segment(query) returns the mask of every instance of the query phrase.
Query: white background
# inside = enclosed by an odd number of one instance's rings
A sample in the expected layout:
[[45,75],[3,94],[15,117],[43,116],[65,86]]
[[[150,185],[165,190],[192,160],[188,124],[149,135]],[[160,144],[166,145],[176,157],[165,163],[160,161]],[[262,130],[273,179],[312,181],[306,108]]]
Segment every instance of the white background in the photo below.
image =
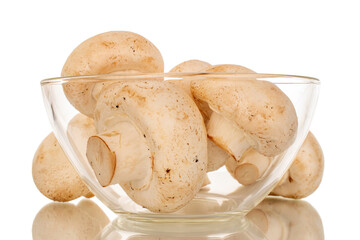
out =
[[322,81],[320,98],[311,129],[321,144],[325,155],[325,174],[320,188],[306,200],[316,208],[322,218],[326,239],[359,239],[358,230],[360,209],[358,199],[360,169],[359,142],[360,126],[359,108],[360,98],[360,78],[358,72],[360,68],[360,8],[357,1],[343,0],[259,1],[129,1],[34,1],[0,1],[0,67],[1,71],[0,114],[1,143],[0,200],[0,239],[31,239],[31,226],[36,213],[49,201],[38,192],[32,180],[31,167],[33,154],[41,141],[51,130],[42,102],[39,81],[44,78],[58,76],[68,55],[82,41],[96,34],[112,30],[124,30],[136,32],[151,40],[163,54],[166,72],[182,61],[195,58],[207,61],[213,64],[232,63],[244,65],[258,72],[293,74],[317,77]]

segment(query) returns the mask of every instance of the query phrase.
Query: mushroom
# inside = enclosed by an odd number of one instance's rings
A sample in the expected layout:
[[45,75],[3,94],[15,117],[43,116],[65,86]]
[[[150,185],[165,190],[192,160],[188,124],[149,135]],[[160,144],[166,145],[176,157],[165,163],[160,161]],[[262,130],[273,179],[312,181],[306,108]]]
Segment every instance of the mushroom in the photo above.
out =
[[114,184],[120,184],[124,190],[133,201],[154,212],[173,212],[180,208],[190,201],[200,189],[205,177],[207,161],[206,140],[206,130],[200,112],[190,97],[171,83],[167,82],[134,80],[116,83],[103,90],[98,100],[95,111],[95,124],[99,134],[91,137],[88,141],[87,148],[87,157],[100,184],[105,187]]
[[[207,141],[208,159],[207,172],[215,171],[224,165],[227,160],[231,156],[228,154],[209,139]],[[181,63],[174,67],[170,72],[184,72],[191,73],[202,72],[212,67],[209,63],[203,61],[197,60],[190,60]],[[187,78],[180,80],[175,80],[171,81],[180,88],[184,90],[192,99],[193,97],[190,89],[190,85],[192,78]],[[195,102],[203,116],[206,124],[209,114],[210,115],[212,110],[208,106],[208,105],[194,99]],[[208,180],[210,182],[204,182],[204,186],[211,182]]]
[[266,236],[270,240],[292,240],[309,239],[320,240],[324,239],[324,233],[321,218],[313,207],[305,201],[298,201],[282,199],[271,197],[269,197],[262,202],[254,209],[247,214],[246,218],[255,224]]
[[[71,164],[61,147],[53,133],[50,133],[43,141],[38,148],[33,159],[32,173],[35,184],[41,193],[50,199],[57,201],[70,201],[81,196],[92,197],[93,195],[83,182]],[[83,115],[79,114],[70,121],[68,128],[68,135],[80,146],[79,151],[85,156],[85,147],[88,138],[96,133],[93,120]]]
[[288,97],[274,84],[266,81],[254,80],[210,79],[195,81],[191,82],[191,90],[195,98],[204,101],[208,103],[213,112],[207,125],[207,130],[208,136],[219,146],[228,152],[234,158],[229,158],[226,165],[230,173],[234,176],[236,167],[241,164],[241,157],[246,150],[252,147],[260,153],[266,156],[274,156],[279,154],[288,148],[294,141],[297,129],[297,116],[293,105]]
[[[63,67],[61,75],[66,76],[90,75],[126,72],[142,72],[146,73],[157,72],[163,72],[164,68],[164,64],[163,59],[158,49],[147,39],[135,33],[123,31],[114,31],[100,34],[90,38],[83,42],[76,48],[73,51],[68,58]],[[95,107],[98,96],[106,82],[103,82],[98,84],[80,79],[76,79],[64,84],[64,91],[67,98],[74,107],[82,113],[92,118]]]
[[[205,71],[207,69],[212,66],[212,65],[206,62],[198,60],[188,60],[177,65],[169,71],[171,72],[169,73],[197,73]],[[192,97],[192,95],[190,89],[190,83],[192,79],[190,78],[188,79],[179,80],[171,81],[174,83],[179,87],[185,91]]]
[[[293,198],[303,198],[309,195],[315,191],[321,182],[324,165],[322,151],[320,146],[311,132],[309,132],[294,161],[278,185],[273,191],[272,194]],[[234,169],[229,169],[230,172],[234,172],[234,178],[240,183],[244,185],[248,185],[253,183],[261,177],[270,165],[273,159],[272,157],[267,157],[259,153],[251,147],[242,156],[239,161],[242,164],[230,166],[228,167],[237,167]]]
[[76,206],[69,203],[51,203],[42,208],[35,217],[32,228],[32,235],[34,240],[46,240],[50,239],[54,240],[61,239],[73,240],[84,239],[95,239],[101,231],[110,221],[103,211],[93,202],[89,200],[82,200]]
[[284,197],[293,198],[303,198],[308,196],[316,190],[320,184],[322,179],[324,167],[324,158],[322,150],[319,143],[311,132],[309,132],[297,155],[282,181],[271,193],[273,195],[279,195]]

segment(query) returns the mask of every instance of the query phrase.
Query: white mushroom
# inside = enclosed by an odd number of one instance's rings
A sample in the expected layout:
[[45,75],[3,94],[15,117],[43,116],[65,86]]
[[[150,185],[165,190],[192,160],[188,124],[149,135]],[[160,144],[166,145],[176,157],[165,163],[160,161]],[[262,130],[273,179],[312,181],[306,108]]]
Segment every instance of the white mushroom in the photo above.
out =
[[137,203],[154,212],[173,212],[180,208],[190,201],[200,189],[205,177],[207,161],[206,140],[206,130],[200,112],[190,97],[171,83],[154,81],[126,81],[113,84],[104,90],[98,100],[95,112],[95,123],[99,134],[90,138],[88,142],[87,157],[99,181],[102,186],[119,183],[127,194]]
[[[219,147],[208,138],[207,143],[208,157],[207,172],[214,171],[222,167],[225,163],[231,156]],[[209,69],[213,66],[206,62],[198,60],[190,60],[181,63],[174,67],[170,72],[185,72],[189,73],[204,72]],[[205,123],[206,123],[212,111],[207,104],[201,101],[196,101],[193,97],[190,88],[190,84],[193,78],[185,78],[181,80],[177,80],[171,81],[175,84],[189,94],[190,97],[193,98],[200,111],[203,116]]]
[[95,239],[104,227],[110,222],[108,218],[100,208],[93,202],[89,200],[83,200],[76,206],[69,203],[51,203],[42,208],[35,217],[32,228],[32,235],[34,240],[55,240],[59,239],[64,240]]
[[322,179],[324,167],[324,158],[322,150],[319,143],[311,132],[309,132],[306,138],[297,155],[284,178],[281,182],[271,193],[273,195],[278,195],[291,198],[303,198],[308,196],[316,190],[320,184]]
[[[205,71],[207,69],[212,66],[212,65],[206,62],[198,60],[188,60],[177,65],[169,71],[172,73],[172,72],[183,73],[197,73]],[[192,97],[191,91],[190,90],[190,86],[191,78],[189,79],[184,79],[180,81],[177,80],[173,81],[176,85],[185,91]]]
[[207,125],[208,135],[214,142],[234,157],[225,162],[229,172],[234,176],[234,171],[240,163],[241,157],[246,150],[252,147],[265,156],[274,156],[282,152],[291,145],[295,137],[297,129],[297,118],[295,110],[289,98],[275,85],[269,82],[256,80],[205,79],[191,82],[191,89],[194,97],[208,103],[213,112]]
[[[324,165],[322,151],[320,146],[311,132],[309,132],[294,161],[276,188],[272,192],[273,195],[278,195],[293,198],[302,198],[307,196],[314,192],[321,182]],[[271,163],[273,159],[272,157],[267,157],[259,153],[252,148],[250,148],[244,153],[239,161],[241,164],[232,166],[236,169],[230,169],[229,171],[234,172],[234,178],[240,183],[244,185],[252,184],[262,176]]]
[[[147,39],[135,33],[122,31],[114,31],[100,34],[88,39],[75,48],[68,58],[62,70],[61,76],[69,76],[88,75],[103,74],[123,72],[142,72],[146,73],[155,72],[163,72],[164,68],[164,63],[161,55],[158,49]],[[97,97],[106,83],[96,84],[78,79],[64,84],[64,91],[68,99],[73,106],[82,113],[92,118],[96,104]]]
[[[81,196],[92,197],[93,195],[80,178],[62,149],[55,136],[52,132],[43,141],[38,148],[33,159],[32,172],[35,184],[41,193],[50,199],[57,201],[70,201]],[[93,120],[83,115],[79,114],[70,121],[68,128],[68,134],[76,143],[81,154],[85,155],[85,148],[88,138],[96,133]]]

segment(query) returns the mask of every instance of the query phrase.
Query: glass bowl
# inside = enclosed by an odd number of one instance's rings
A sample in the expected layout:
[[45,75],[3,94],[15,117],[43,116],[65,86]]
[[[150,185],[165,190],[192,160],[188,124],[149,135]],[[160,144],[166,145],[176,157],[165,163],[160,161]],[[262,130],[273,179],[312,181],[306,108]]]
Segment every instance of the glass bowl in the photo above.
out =
[[[99,199],[114,212],[118,214],[125,214],[129,217],[137,220],[152,221],[215,221],[234,216],[244,215],[264,199],[279,182],[287,170],[306,136],[314,113],[318,97],[320,82],[314,78],[290,75],[268,74],[209,73],[165,73],[147,74],[126,73],[122,74],[112,74],[44,79],[41,84],[44,102],[53,130],[61,146],[80,176],[92,192]],[[201,189],[189,203],[177,211],[170,213],[155,213],[135,203],[118,184],[102,187],[88,161],[84,152],[86,147],[75,138],[71,138],[67,132],[69,123],[79,112],[68,100],[64,92],[64,86],[69,85],[106,85],[117,82],[132,81],[200,81],[204,79],[217,79],[225,81],[261,80],[273,83],[291,100],[296,112],[298,124],[297,132],[293,143],[284,151],[273,159],[270,166],[258,180],[249,185],[241,185],[230,175],[225,166],[207,174],[211,183]]]

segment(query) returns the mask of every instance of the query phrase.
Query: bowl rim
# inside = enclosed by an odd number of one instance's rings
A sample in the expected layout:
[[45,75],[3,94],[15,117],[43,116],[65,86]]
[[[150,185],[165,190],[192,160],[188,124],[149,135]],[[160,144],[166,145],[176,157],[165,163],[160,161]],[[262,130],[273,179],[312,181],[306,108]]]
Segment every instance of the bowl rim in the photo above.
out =
[[130,79],[134,79],[151,80],[154,78],[165,78],[165,80],[179,80],[186,77],[218,77],[216,78],[223,77],[240,79],[251,78],[272,79],[271,82],[278,84],[320,84],[320,80],[316,78],[312,77],[298,75],[282,74],[254,73],[237,73],[233,72],[227,73],[223,72],[213,73],[208,73],[204,72],[194,73],[189,72],[179,73],[175,72],[173,73],[113,73],[105,74],[89,75],[69,76],[49,78],[44,79],[40,81],[40,85],[59,84],[67,83],[73,81],[92,82],[121,80],[121,78],[129,80]]

